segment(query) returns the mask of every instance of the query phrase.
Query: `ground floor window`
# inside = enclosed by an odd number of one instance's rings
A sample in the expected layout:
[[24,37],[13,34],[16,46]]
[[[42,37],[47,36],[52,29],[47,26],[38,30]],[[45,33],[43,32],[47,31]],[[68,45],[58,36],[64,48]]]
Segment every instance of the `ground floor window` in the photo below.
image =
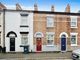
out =
[[47,45],[54,45],[54,33],[52,32],[47,32],[46,37],[47,41]]
[[70,37],[71,42],[71,46],[76,46],[77,44],[77,33],[71,33],[71,39]]
[[28,43],[28,34],[21,34],[21,44],[23,45],[27,45]]

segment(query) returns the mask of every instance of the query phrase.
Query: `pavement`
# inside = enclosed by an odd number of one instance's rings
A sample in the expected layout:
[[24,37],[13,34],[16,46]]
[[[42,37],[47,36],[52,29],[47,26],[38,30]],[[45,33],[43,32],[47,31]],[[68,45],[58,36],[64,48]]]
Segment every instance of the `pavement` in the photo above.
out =
[[72,60],[71,57],[71,52],[63,52],[65,53],[59,52],[49,52],[51,53],[47,52],[49,53],[30,53],[26,54],[20,53],[0,53],[0,60]]

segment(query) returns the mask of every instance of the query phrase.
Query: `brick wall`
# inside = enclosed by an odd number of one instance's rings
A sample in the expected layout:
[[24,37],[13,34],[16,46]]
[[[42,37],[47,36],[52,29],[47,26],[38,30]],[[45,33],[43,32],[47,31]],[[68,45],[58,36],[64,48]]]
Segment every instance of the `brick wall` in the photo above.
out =
[[[71,47],[71,45],[70,41],[71,43],[70,38],[70,34],[71,32],[75,32],[78,33],[78,46],[75,47],[77,48],[80,47],[80,17],[77,18],[78,24],[78,28],[71,28],[70,22],[71,20],[70,15],[66,15],[56,14],[52,14],[53,15],[53,18],[55,22],[54,25],[54,27],[50,28],[45,27],[48,26],[46,24],[47,20],[46,22],[47,15],[50,16],[51,14],[42,13],[43,14],[39,13],[34,13],[34,29],[33,27],[34,31],[34,35],[36,32],[41,32],[45,35],[44,36],[42,39],[42,45],[47,45],[46,34],[46,32],[55,32],[54,43],[56,45],[60,46],[61,45],[60,42],[60,35],[62,32],[66,32],[68,36],[67,41],[67,50],[71,50],[76,48],[74,47]],[[70,12],[70,8],[69,3],[66,8],[65,12]],[[34,38],[34,46],[36,43],[36,38]],[[35,10],[37,11],[38,11],[38,8],[37,6]],[[55,11],[50,10],[53,12]],[[54,10],[54,9],[53,8],[53,10]],[[37,9],[37,10],[36,10],[36,9]]]

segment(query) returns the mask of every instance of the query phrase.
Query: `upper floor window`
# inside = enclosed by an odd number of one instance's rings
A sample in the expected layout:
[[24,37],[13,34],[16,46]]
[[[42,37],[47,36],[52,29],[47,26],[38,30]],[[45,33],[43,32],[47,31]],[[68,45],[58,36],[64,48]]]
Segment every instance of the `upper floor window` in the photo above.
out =
[[77,33],[71,33],[71,46],[77,46]]
[[28,14],[21,14],[21,25],[24,26],[28,25]]
[[46,39],[47,37],[47,45],[54,45],[54,33],[52,32],[47,32]]
[[47,27],[53,27],[54,25],[54,21],[53,17],[49,17],[48,15],[47,20]]
[[77,28],[77,17],[71,17],[71,28]]

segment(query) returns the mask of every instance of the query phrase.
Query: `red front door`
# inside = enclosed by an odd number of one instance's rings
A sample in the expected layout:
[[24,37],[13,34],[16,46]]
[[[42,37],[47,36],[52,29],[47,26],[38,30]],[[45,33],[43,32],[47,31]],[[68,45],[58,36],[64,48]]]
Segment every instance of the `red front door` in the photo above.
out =
[[36,51],[41,51],[42,49],[42,42],[41,38],[36,38]]

